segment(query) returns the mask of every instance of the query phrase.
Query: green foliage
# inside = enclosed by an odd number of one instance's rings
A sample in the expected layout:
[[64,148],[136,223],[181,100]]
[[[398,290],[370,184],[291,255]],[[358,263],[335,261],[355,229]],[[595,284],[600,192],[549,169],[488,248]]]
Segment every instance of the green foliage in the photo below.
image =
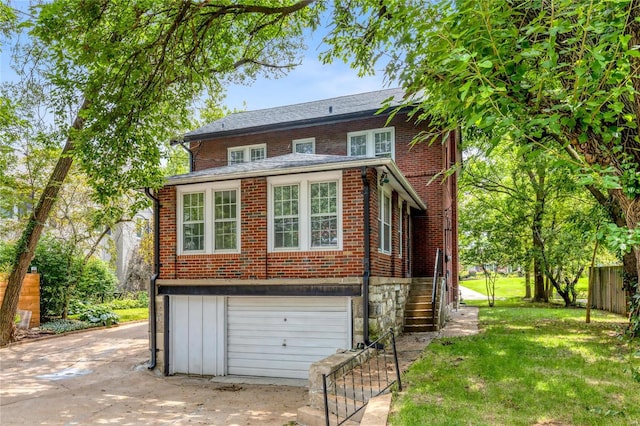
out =
[[92,178],[90,182],[100,203],[106,205],[126,189],[161,186],[162,180],[160,165],[161,148],[159,144],[191,127],[191,103],[207,92],[214,98],[221,92],[225,79],[250,80],[260,73],[281,73],[292,67],[302,46],[302,29],[316,24],[318,6],[311,8],[306,3],[257,1],[247,5],[240,3],[203,5],[187,2],[152,2],[134,3],[119,1],[98,3],[75,0],[58,0],[37,6],[33,12],[37,18],[31,22],[31,33],[54,90],[57,111],[63,116],[70,105],[75,112],[81,107],[82,127],[69,134],[74,143],[74,156]]
[[107,307],[102,305],[93,305],[88,307],[77,316],[82,321],[87,322],[91,324],[96,324],[100,325],[109,326],[119,323],[119,317],[117,314]]
[[148,307],[148,296],[146,292],[137,292],[139,293],[127,295],[126,297],[112,300],[112,301],[102,304],[113,310],[129,309],[136,308],[144,308]]
[[80,273],[81,267],[81,260],[74,256],[74,247],[70,244],[59,239],[56,239],[49,236],[44,236],[37,246],[35,256],[32,262],[32,266],[36,266],[39,274],[41,274],[41,315],[43,318],[50,317],[56,317],[62,314],[72,280]]
[[99,259],[90,258],[83,269],[81,278],[78,282],[74,292],[74,296],[84,301],[101,302],[112,298],[117,287],[118,283],[116,275],[110,268],[107,263]]
[[60,319],[52,321],[42,324],[40,327],[41,330],[46,330],[55,332],[56,334],[85,329],[94,326],[84,321],[73,320],[69,319]]
[[10,272],[11,263],[15,257],[15,246],[5,241],[0,241],[0,273],[6,273]]

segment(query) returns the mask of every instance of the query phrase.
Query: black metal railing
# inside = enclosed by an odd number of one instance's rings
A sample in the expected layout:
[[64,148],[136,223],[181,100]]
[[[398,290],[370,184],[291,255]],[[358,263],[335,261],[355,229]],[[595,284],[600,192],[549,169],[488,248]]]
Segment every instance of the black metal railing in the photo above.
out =
[[437,297],[439,288],[438,287],[439,278],[442,274],[442,251],[438,248],[436,251],[433,279],[432,292],[432,305],[431,303],[432,311],[432,323],[436,326],[436,319],[438,312],[436,305]]
[[327,374],[323,374],[323,386],[326,426],[330,426],[330,420],[335,417],[335,424],[340,425],[353,417],[365,407],[370,399],[383,393],[391,387],[394,383],[398,382],[398,390],[402,389],[394,332],[391,328],[387,333],[340,364]]

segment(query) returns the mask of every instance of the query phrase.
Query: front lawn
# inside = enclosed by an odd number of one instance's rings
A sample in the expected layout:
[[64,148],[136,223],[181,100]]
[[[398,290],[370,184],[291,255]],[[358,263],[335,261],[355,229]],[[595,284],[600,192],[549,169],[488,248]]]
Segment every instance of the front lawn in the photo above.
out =
[[117,309],[113,311],[118,315],[120,324],[121,323],[148,319],[148,314],[149,308],[145,307],[140,308]]
[[[495,294],[496,298],[508,298],[519,297],[521,298],[525,296],[525,277],[500,277],[496,279],[495,290]],[[485,279],[480,276],[480,278],[461,280],[459,283],[460,285],[486,295]],[[579,279],[576,288],[579,299],[586,299],[587,295],[588,279],[586,276]],[[534,291],[532,281],[531,286],[532,286],[531,291]]]
[[540,307],[528,304],[480,309],[480,334],[475,336],[434,340],[405,375],[406,391],[395,395],[390,424],[399,425],[640,425],[640,341],[629,343],[617,335],[626,322],[624,317],[599,311],[592,312],[592,323],[584,323],[584,309]]

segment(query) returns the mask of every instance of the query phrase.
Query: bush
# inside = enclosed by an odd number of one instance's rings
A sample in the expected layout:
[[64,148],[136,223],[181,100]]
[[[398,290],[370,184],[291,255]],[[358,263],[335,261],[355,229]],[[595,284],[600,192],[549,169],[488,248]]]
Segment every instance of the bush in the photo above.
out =
[[82,275],[76,287],[75,295],[78,299],[98,303],[111,299],[117,287],[118,281],[116,276],[111,270],[106,262],[98,259],[92,258],[87,263],[84,268]]
[[85,321],[92,324],[109,326],[112,325],[117,324],[119,320],[119,316],[109,308],[103,305],[95,305],[91,306],[88,306],[86,310],[85,310],[79,314],[79,318],[81,321]]
[[39,328],[42,330],[52,331],[56,334],[72,331],[86,329],[95,326],[88,323],[84,321],[73,320],[67,319],[59,319],[41,325]]
[[65,300],[68,296],[69,287],[72,279],[79,273],[81,265],[81,259],[73,255],[75,248],[67,242],[62,241],[49,236],[44,236],[38,244],[32,266],[36,266],[41,276],[41,317],[57,317],[63,314]]

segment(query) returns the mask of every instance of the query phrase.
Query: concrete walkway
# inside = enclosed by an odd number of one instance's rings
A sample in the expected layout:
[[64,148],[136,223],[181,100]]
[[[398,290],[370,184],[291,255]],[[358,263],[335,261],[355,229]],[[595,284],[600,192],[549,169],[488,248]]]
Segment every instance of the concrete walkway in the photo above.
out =
[[468,288],[463,286],[459,286],[460,293],[462,300],[462,301],[467,300],[486,300],[487,296],[474,290]]

